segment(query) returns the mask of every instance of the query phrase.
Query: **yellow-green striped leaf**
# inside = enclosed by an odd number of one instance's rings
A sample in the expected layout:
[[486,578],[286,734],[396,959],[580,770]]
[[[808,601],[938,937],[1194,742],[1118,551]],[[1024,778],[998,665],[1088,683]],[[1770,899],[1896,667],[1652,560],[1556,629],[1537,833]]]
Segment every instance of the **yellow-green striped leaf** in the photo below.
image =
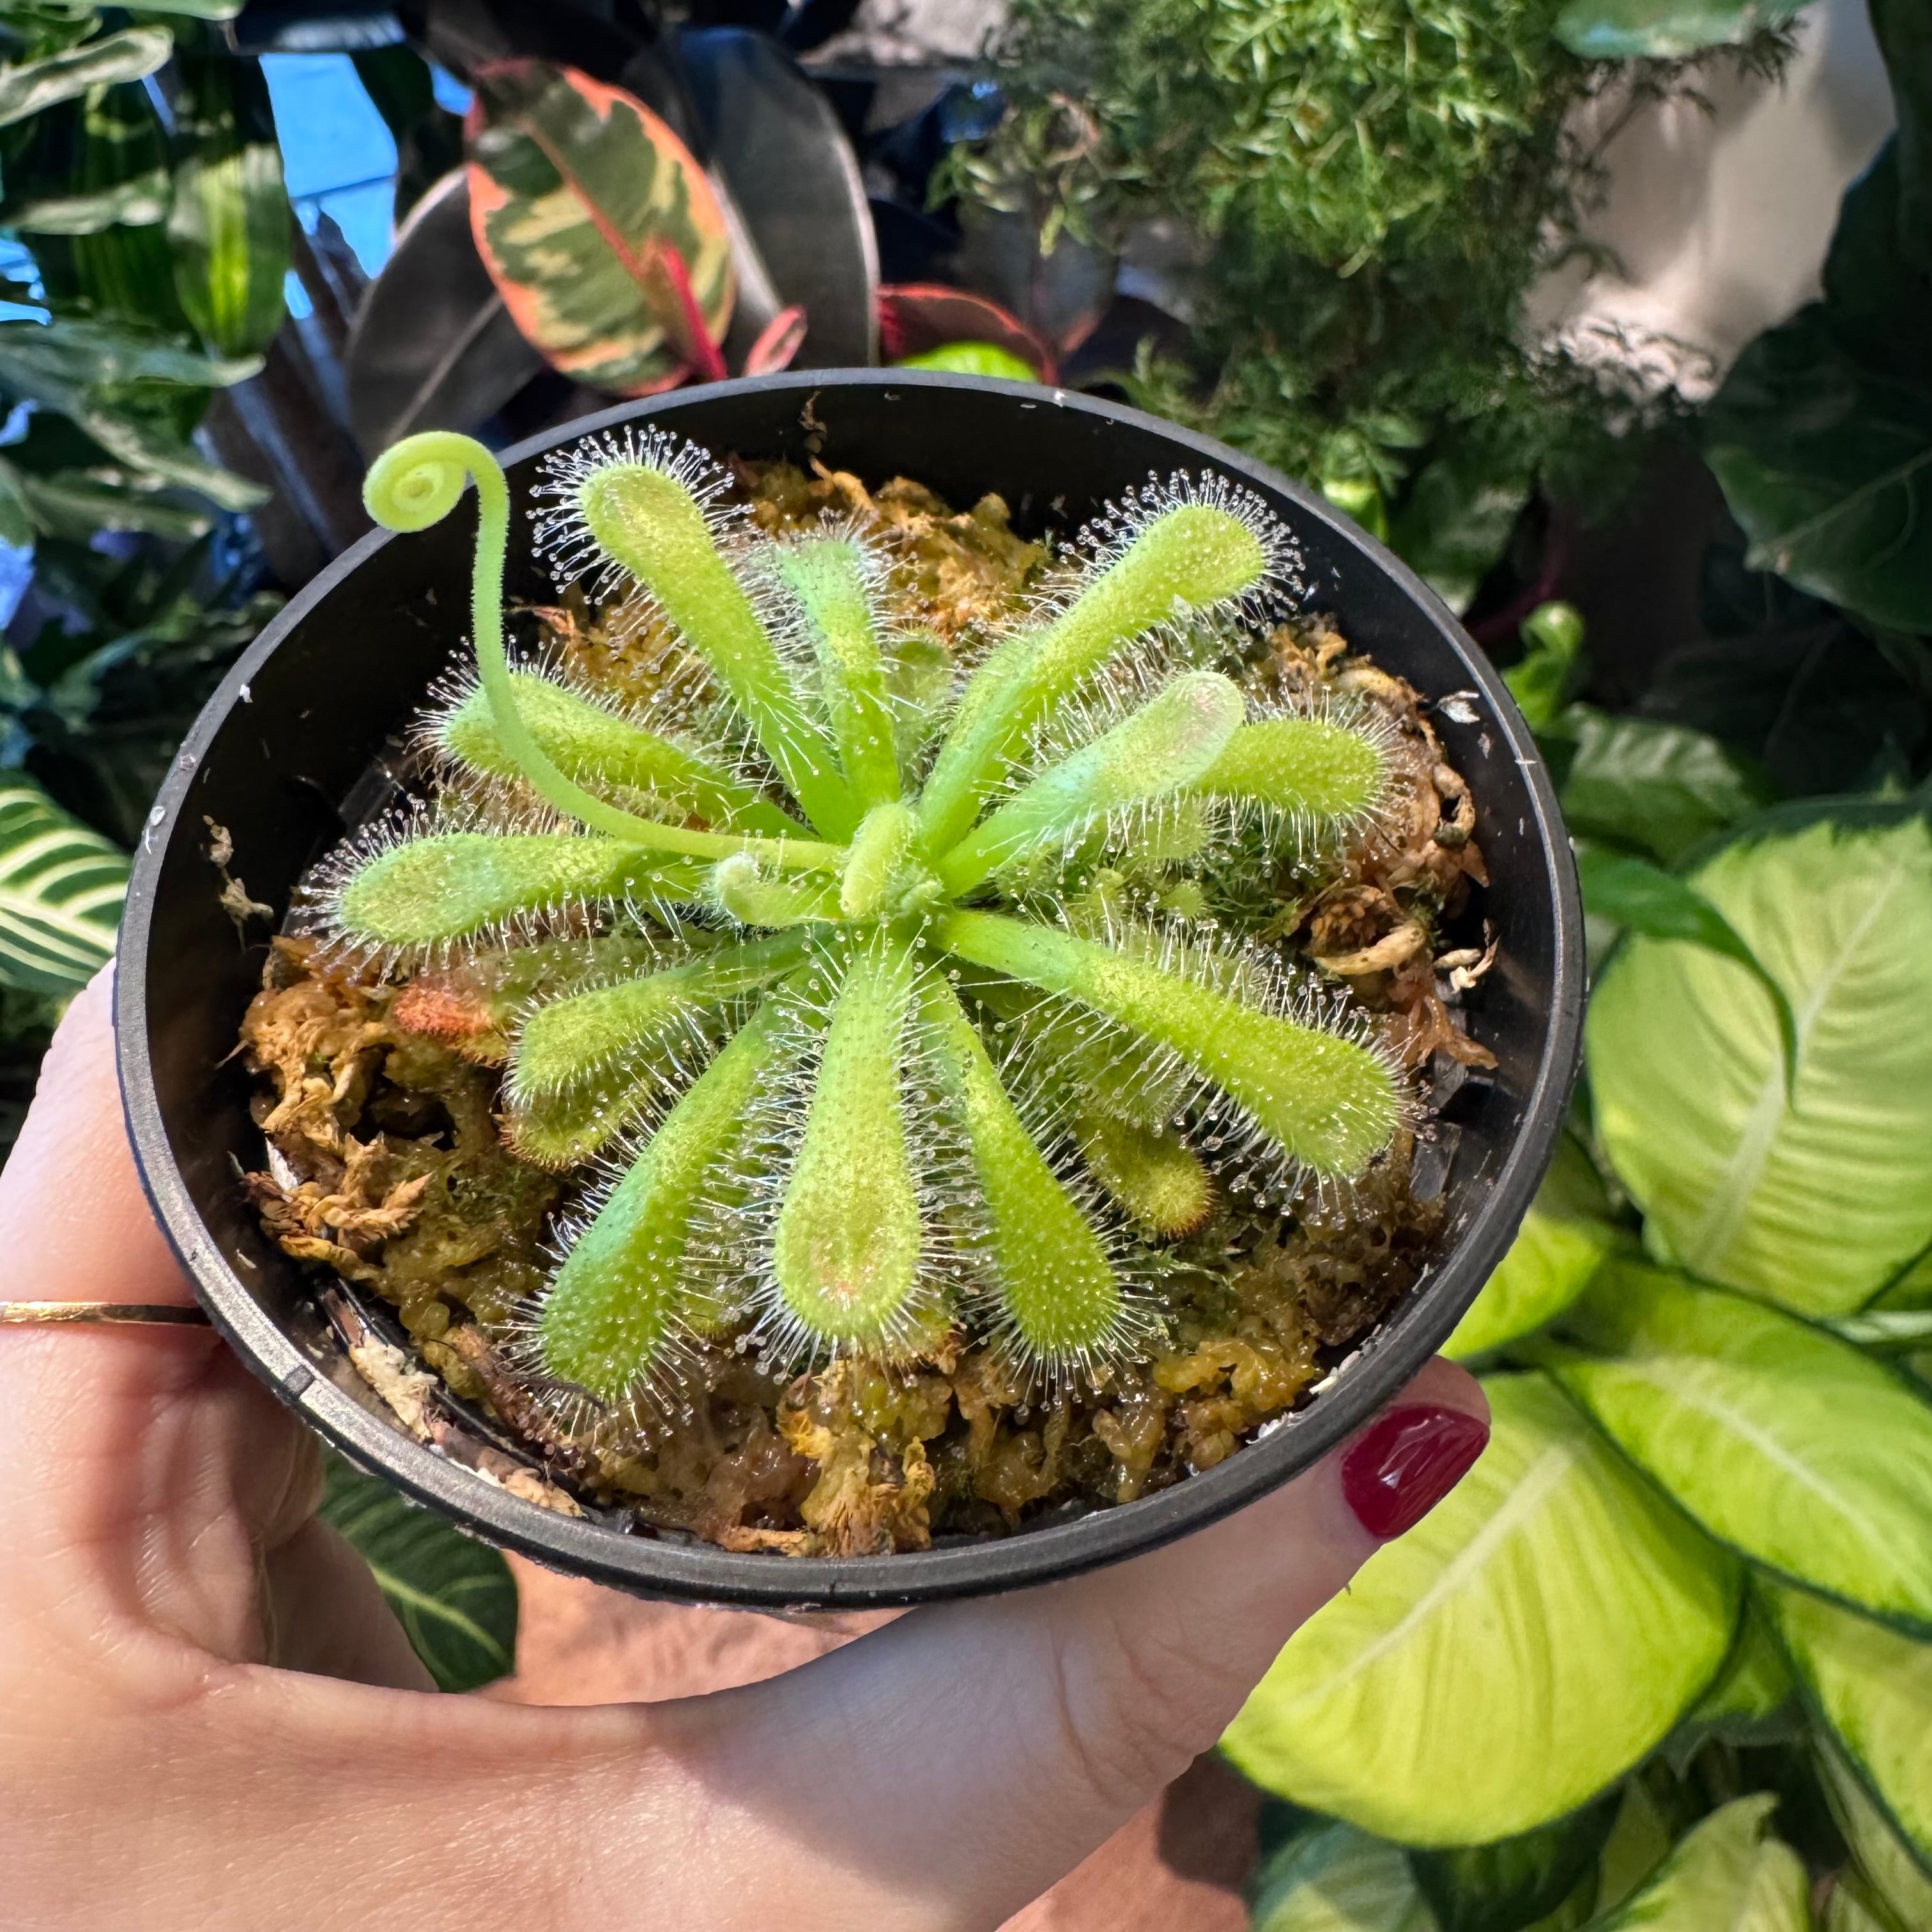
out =
[[735,292],[724,214],[703,170],[668,126],[632,97],[570,68],[519,58],[481,69],[465,130],[472,230],[478,250],[517,326],[556,368],[585,383],[622,394],[645,394],[670,386],[692,370],[711,378],[724,373],[718,348],[730,316]]
[[1903,812],[1889,824],[1822,823],[1726,846],[1691,881],[1723,914],[1784,992],[1796,1021],[1796,1073],[1788,1090],[1774,1004],[1749,970],[1704,948],[1678,941],[1633,937],[1617,951],[1592,1002],[1588,1025],[1588,1067],[1599,1134],[1618,1173],[1646,1215],[1646,1238],[1660,1259],[1813,1315],[1856,1309],[1932,1238],[1932,833],[1922,816]]
[[443,1691],[467,1691],[508,1674],[514,1669],[518,1605],[514,1580],[501,1552],[464,1534],[452,1522],[412,1504],[384,1481],[363,1474],[333,1454],[326,1460],[325,1497],[319,1513],[362,1554],[416,1652]]
[[1310,1618],[1277,1660],[1222,1740],[1237,1766],[1268,1790],[1414,1846],[1473,1844],[1526,1831],[1576,1809],[1653,1748],[1711,1681],[1727,1652],[1738,1616],[1738,1566],[1657,1495],[1544,1376],[1522,1374],[1489,1379],[1494,1434],[1473,1472],[1418,1528],[1376,1552],[1348,1591]]
[[1733,1293],[1702,1288],[1630,1258],[1609,1261],[1564,1327],[1587,1353],[1563,1350],[1549,1361],[1550,1371],[1621,1448],[1712,1534],[1766,1567],[1875,1614],[1932,1627],[1932,1402],[1854,1346],[1784,1312]]
[[22,778],[0,778],[0,983],[32,991],[68,994],[78,988],[110,957],[128,875],[128,860],[116,847],[56,806],[38,787]]
[[1868,1794],[1874,1798],[1925,1874],[1932,1875],[1932,1647],[1804,1592],[1775,1588],[1768,1593],[1778,1630],[1808,1702],[1826,1724]]

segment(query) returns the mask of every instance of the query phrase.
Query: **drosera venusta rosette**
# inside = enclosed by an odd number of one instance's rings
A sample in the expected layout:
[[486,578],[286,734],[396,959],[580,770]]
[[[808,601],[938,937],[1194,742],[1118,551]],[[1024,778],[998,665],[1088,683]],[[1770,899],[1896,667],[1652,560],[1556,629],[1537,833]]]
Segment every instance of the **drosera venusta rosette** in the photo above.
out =
[[674,1418],[696,1344],[728,1335],[779,1369],[853,1356],[910,1365],[963,1331],[1046,1388],[1100,1377],[1162,1335],[1163,1254],[1226,1187],[1284,1208],[1306,1188],[1345,1189],[1382,1155],[1414,1108],[1404,1076],[1365,1012],[1310,984],[1232,908],[1276,893],[1376,822],[1391,784],[1387,729],[1368,716],[1268,699],[1246,669],[1295,565],[1290,536],[1254,496],[1215,475],[1151,480],[1091,526],[1034,603],[950,680],[903,674],[929,643],[905,614],[891,554],[852,522],[777,538],[757,532],[705,452],[658,431],[590,438],[548,463],[538,531],[554,570],[669,632],[684,662],[640,708],[506,655],[501,597],[510,506],[501,470],[480,444],[440,432],[409,439],[371,470],[369,508],[391,528],[422,529],[448,513],[473,476],[481,512],[473,591],[476,678],[446,690],[422,731],[441,788],[409,821],[358,836],[319,874],[311,916],[334,944],[398,968],[485,962],[506,1010],[506,1132],[526,1159],[598,1178],[555,1231],[558,1264],[508,1351],[536,1392],[578,1420]]

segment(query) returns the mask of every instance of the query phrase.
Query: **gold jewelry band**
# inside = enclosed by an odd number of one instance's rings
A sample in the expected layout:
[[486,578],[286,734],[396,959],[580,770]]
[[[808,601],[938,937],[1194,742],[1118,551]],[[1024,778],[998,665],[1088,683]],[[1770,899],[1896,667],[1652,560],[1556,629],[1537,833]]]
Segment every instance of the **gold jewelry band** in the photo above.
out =
[[0,1325],[99,1324],[121,1325],[208,1326],[208,1316],[196,1305],[144,1304],[98,1301],[0,1301]]

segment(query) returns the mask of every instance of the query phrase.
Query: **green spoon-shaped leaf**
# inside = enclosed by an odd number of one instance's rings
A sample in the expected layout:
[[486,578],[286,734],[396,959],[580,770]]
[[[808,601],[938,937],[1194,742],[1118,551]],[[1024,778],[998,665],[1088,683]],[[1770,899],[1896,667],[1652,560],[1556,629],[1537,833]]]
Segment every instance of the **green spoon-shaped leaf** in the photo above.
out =
[[1230,680],[1212,672],[1183,675],[1118,724],[1033,779],[941,861],[938,875],[948,896],[967,892],[1015,856],[1042,842],[1068,838],[1116,810],[1154,800],[1194,783],[1210,767],[1240,726],[1245,706],[1240,692]]
[[1840,1314],[1859,1306],[1932,1237],[1932,832],[1921,817],[1902,814],[1894,824],[1855,827],[1828,822],[1726,846],[1692,880],[1784,990],[1797,1022],[1796,1076],[1788,1093],[1774,1004],[1745,969],[1698,946],[1637,937],[1618,948],[1592,1000],[1588,1024],[1588,1067],[1599,1134],[1621,1178],[1647,1216],[1646,1237],[1660,1258],[1807,1313]]
[[1316,718],[1280,718],[1241,725],[1197,784],[1202,792],[1268,806],[1292,817],[1328,821],[1352,820],[1375,807],[1388,782],[1387,759],[1371,738],[1345,726]]
[[800,606],[824,681],[827,708],[847,782],[861,811],[899,797],[900,784],[887,669],[880,647],[866,559],[857,544],[845,538],[824,538],[784,547],[775,567]]
[[[544,676],[523,671],[511,677],[518,707],[540,747],[566,776],[583,784],[608,784],[649,793],[722,828],[746,830],[775,836],[804,833],[805,827],[712,762],[685,746],[637,725]],[[448,754],[476,770],[512,782],[521,776],[520,767],[500,741],[487,693],[478,688],[442,723],[436,736]]]
[[402,946],[430,945],[470,937],[519,914],[553,912],[582,904],[691,899],[704,881],[704,866],[600,837],[459,832],[429,835],[392,847],[362,866],[343,886],[339,901],[340,922],[351,937],[374,944]]
[[806,711],[746,592],[719,550],[702,507],[679,476],[647,463],[614,461],[594,470],[581,484],[578,501],[586,529],[598,547],[646,589],[694,652],[718,678],[752,728],[761,747],[814,827],[830,838],[848,836],[859,817],[831,748]]
[[1289,1643],[1224,1737],[1222,1747],[1244,1772],[1267,1790],[1412,1845],[1468,1845],[1528,1830],[1577,1808],[1652,1749],[1712,1678],[1727,1652],[1738,1613],[1737,1566],[1656,1495],[1544,1377],[1493,1377],[1486,1384],[1495,1422],[1489,1448],[1458,1488],[1414,1530],[1376,1552],[1348,1592],[1317,1612]]
[[1153,518],[1130,548],[1091,581],[1060,616],[1002,644],[974,676],[921,796],[921,823],[928,850],[947,852],[970,830],[982,800],[1030,730],[1113,652],[1152,628],[1192,610],[1208,609],[1240,596],[1259,582],[1269,566],[1266,542],[1244,518],[1213,503],[1184,502]]
[[1711,1534],[1763,1565],[1873,1613],[1932,1625],[1932,1403],[1848,1342],[1736,1294],[1701,1288],[1633,1259],[1608,1262],[1564,1326],[1588,1353],[1562,1351],[1550,1360],[1550,1371],[1616,1443]]
[[1161,1240],[1178,1238],[1199,1228],[1213,1211],[1216,1198],[1215,1184],[1198,1156],[1173,1131],[1157,1134],[1146,1126],[1094,1110],[1083,1113],[1076,1124],[1076,1134],[1088,1169],[1117,1204],[1146,1233]]
[[1768,1594],[1778,1630],[1809,1705],[1825,1723],[1868,1792],[1877,1803],[1927,1875],[1932,1876],[1932,1758],[1926,1744],[1932,1732],[1932,1646],[1917,1642],[1814,1594],[1773,1586]]
[[674,1080],[693,1058],[702,1055],[705,1017],[717,1007],[767,985],[798,963],[803,943],[796,934],[784,934],[716,950],[684,964],[550,1001],[530,1015],[517,1041],[504,1090],[513,1144],[528,1158],[558,1167],[586,1159],[632,1123],[642,1102]]
[[772,1263],[783,1307],[808,1336],[839,1346],[897,1352],[915,1324],[924,1229],[904,1119],[902,1085],[913,967],[903,946],[880,940],[854,952],[830,1023],[811,1105],[773,1231]]
[[1604,1186],[1582,1147],[1566,1135],[1511,1246],[1444,1346],[1443,1353],[1458,1361],[1471,1359],[1519,1340],[1552,1321],[1581,1294],[1616,1240]]
[[1779,1800],[1768,1792],[1736,1799],[1706,1817],[1681,1841],[1656,1874],[1622,1907],[1598,1922],[1603,1932],[1810,1932],[1809,1879],[1802,1862],[1789,1846],[1768,1833],[1769,1821]]
[[539,1324],[542,1358],[548,1370],[603,1401],[616,1403],[638,1388],[680,1335],[708,1325],[717,1314],[716,1300],[693,1280],[692,1248],[703,1236],[708,1204],[718,1184],[719,1170],[741,1141],[754,1084],[770,1058],[773,1008],[767,1005],[735,1035],[664,1118],[639,1156],[572,1248],[544,1300]]
[[1400,1099],[1390,1070],[1364,1046],[1243,1004],[1239,1000],[1105,946],[997,914],[954,911],[935,922],[938,942],[964,959],[1076,1000],[1174,1052],[1244,1108],[1264,1132],[1294,1157],[1324,1174],[1354,1175],[1389,1142],[1400,1115]]
[[1120,1284],[1093,1226],[1054,1175],[1012,1102],[974,1026],[945,980],[935,976],[924,989],[921,1008],[941,1078],[962,1121],[986,1214],[982,1234],[1004,1316],[1019,1344],[1020,1358],[1058,1366],[1080,1364],[1101,1354],[1118,1332],[1123,1310]]

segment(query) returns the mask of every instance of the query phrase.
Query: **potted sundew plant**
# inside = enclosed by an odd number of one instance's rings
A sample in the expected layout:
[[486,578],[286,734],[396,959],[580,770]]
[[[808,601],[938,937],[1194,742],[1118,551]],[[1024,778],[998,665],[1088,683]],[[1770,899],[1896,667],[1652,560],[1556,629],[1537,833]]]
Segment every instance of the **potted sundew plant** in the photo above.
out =
[[1144,1502],[1167,1503],[1299,1414],[1452,1246],[1438,1103],[1496,1066],[1466,1018],[1498,950],[1483,921],[1483,801],[1450,762],[1424,700],[1312,609],[1297,538],[1257,492],[1215,466],[1178,467],[1117,495],[1072,538],[1026,538],[994,496],[959,510],[910,475],[869,488],[850,473],[712,454],[670,428],[572,436],[542,460],[532,522],[557,601],[511,612],[530,646],[507,646],[504,586],[514,519],[505,472],[479,444],[440,432],[408,439],[371,470],[368,502],[391,529],[429,530],[476,487],[470,648],[422,701],[397,793],[306,872],[242,1030],[270,1157],[247,1186],[280,1250],[314,1266],[357,1366],[416,1435],[491,1442],[464,1459],[559,1516],[760,1560],[933,1558]]

